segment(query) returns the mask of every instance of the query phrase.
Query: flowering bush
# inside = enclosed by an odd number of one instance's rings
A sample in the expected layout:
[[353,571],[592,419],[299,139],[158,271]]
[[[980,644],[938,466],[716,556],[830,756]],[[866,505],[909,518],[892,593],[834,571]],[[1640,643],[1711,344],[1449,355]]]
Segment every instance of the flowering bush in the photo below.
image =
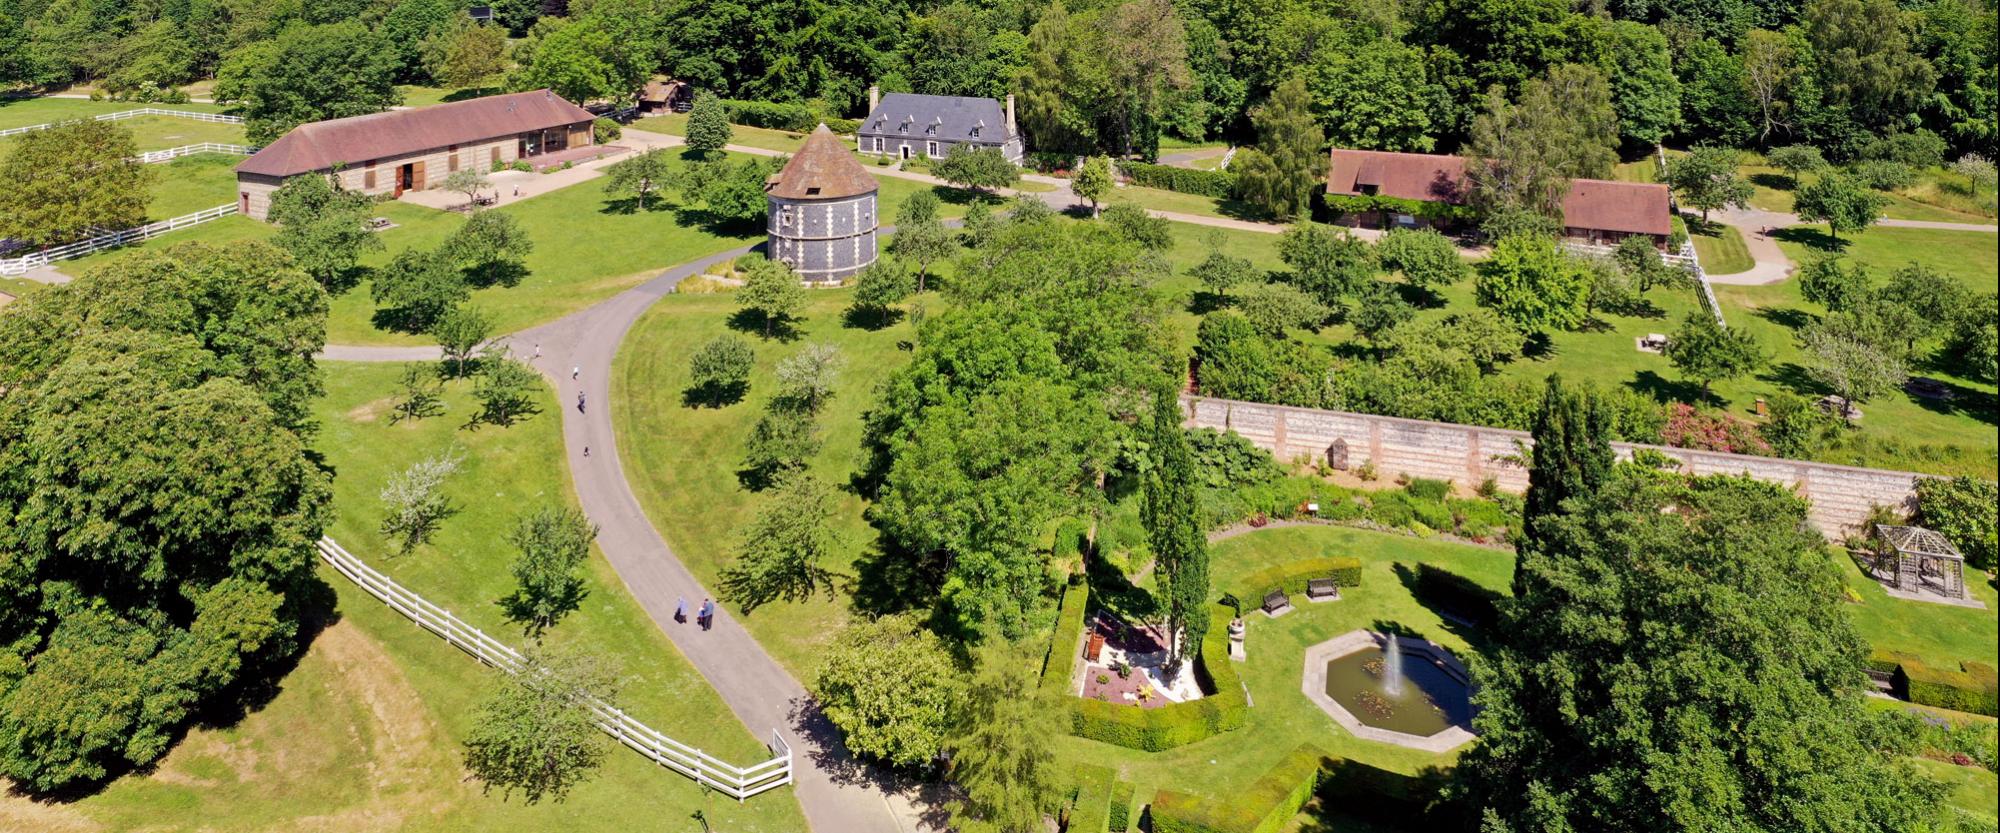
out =
[[1770,455],[1771,449],[1751,423],[1726,416],[1705,414],[1685,403],[1676,403],[1669,406],[1666,423],[1660,431],[1663,443],[1682,448],[1747,454]]

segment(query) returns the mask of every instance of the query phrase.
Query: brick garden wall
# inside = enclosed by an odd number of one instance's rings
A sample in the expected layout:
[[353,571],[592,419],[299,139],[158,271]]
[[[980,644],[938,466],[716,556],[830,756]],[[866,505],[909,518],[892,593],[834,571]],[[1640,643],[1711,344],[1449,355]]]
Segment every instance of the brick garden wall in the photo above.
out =
[[[1302,454],[1323,461],[1337,444],[1344,441],[1349,469],[1372,462],[1379,477],[1391,480],[1402,475],[1444,480],[1474,487],[1491,476],[1501,488],[1517,492],[1527,489],[1527,469],[1507,459],[1531,443],[1527,432],[1189,396],[1182,399],[1190,415],[1188,426],[1234,431],[1287,463]],[[1841,538],[1858,527],[1875,505],[1891,506],[1905,512],[1913,510],[1916,474],[1782,459],[1625,443],[1612,444],[1621,458],[1629,458],[1634,448],[1649,448],[1679,460],[1694,474],[1745,474],[1791,487],[1811,501],[1810,519],[1828,538]]]

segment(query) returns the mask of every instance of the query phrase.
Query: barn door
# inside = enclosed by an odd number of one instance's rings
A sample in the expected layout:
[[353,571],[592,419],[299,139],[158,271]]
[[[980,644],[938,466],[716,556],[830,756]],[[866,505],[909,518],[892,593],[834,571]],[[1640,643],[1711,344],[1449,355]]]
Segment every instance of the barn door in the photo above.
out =
[[426,186],[426,168],[425,161],[418,160],[412,163],[412,168],[413,172],[411,190],[424,190]]

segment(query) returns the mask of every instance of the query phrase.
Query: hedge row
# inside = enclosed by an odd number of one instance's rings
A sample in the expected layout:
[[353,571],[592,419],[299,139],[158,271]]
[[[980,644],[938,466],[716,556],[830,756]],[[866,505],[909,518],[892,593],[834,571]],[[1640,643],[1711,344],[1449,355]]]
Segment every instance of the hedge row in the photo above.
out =
[[2000,716],[2000,675],[1993,665],[1970,661],[1961,663],[1962,670],[1948,670],[1932,668],[1912,659],[1905,659],[1899,666],[1894,679],[1894,686],[1905,694],[1910,702],[1958,711],[1975,713],[1990,716]]
[[1333,761],[1325,752],[1310,744],[1303,744],[1283,758],[1269,771],[1246,789],[1226,799],[1210,799],[1167,790],[1159,791],[1150,808],[1154,833],[1273,833],[1284,828],[1297,814],[1310,798],[1323,773],[1333,765]]
[[1120,780],[1113,785],[1108,820],[1110,833],[1126,833],[1130,828],[1130,812],[1135,790],[1134,784],[1128,781]]
[[[1211,607],[1211,623],[1195,661],[1197,674],[1205,677],[1210,695],[1190,702],[1174,703],[1152,709],[1089,699],[1077,699],[1072,711],[1072,733],[1077,736],[1143,751],[1159,751],[1180,746],[1242,727],[1247,719],[1248,706],[1239,675],[1228,657],[1227,623],[1237,614],[1234,608],[1218,604]],[[1056,638],[1059,645],[1065,640],[1061,623]],[[1044,667],[1043,686],[1049,686],[1049,671]]]
[[1225,171],[1214,171],[1126,161],[1117,163],[1119,169],[1134,185],[1214,198],[1228,198],[1234,195],[1235,176]]
[[802,104],[739,100],[723,100],[727,121],[736,124],[771,129],[801,132],[811,131],[824,121],[834,133],[853,134],[858,130],[859,120],[835,118],[822,118],[810,108]]
[[1066,587],[1059,603],[1058,617],[1049,652],[1045,659],[1040,684],[1041,689],[1054,691],[1065,696],[1069,695],[1068,686],[1077,657],[1075,652],[1084,631],[1088,594],[1087,585],[1080,583],[1074,583]]
[[1341,587],[1358,586],[1361,582],[1361,561],[1352,557],[1322,557],[1291,562],[1259,570],[1244,579],[1234,592],[1238,599],[1249,606],[1260,604],[1265,594],[1274,589],[1282,589],[1288,594],[1297,594],[1305,592],[1308,580],[1331,577]]
[[1076,791],[1066,833],[1106,833],[1110,819],[1114,773],[1106,767],[1082,763],[1076,769]]
[[1347,195],[1325,194],[1326,206],[1337,214],[1364,213],[1405,214],[1436,222],[1462,222],[1477,219],[1477,210],[1469,206],[1438,202],[1431,202],[1376,195]]
[[1500,594],[1467,578],[1427,563],[1418,564],[1415,581],[1415,594],[1432,604],[1446,608],[1469,620],[1476,626],[1487,627],[1497,622]]

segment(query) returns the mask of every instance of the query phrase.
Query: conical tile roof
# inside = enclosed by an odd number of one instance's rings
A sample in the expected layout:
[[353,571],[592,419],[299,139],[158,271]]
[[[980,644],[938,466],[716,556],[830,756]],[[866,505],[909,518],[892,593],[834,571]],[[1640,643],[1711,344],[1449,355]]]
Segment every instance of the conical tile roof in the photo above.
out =
[[783,199],[810,200],[847,198],[878,191],[878,184],[823,122],[811,134],[800,151],[793,156],[781,171],[767,182],[766,190],[769,195]]

